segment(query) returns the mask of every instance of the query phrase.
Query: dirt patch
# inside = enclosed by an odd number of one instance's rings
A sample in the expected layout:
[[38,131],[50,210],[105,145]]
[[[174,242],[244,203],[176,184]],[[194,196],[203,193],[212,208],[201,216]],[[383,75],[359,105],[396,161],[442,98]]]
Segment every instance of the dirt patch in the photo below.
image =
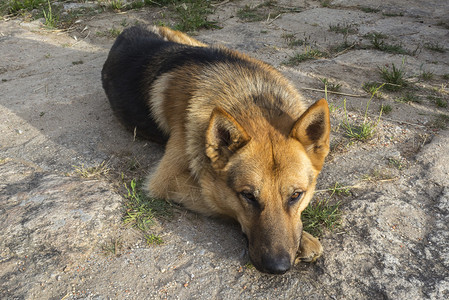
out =
[[[349,193],[330,200],[341,201],[342,226],[320,238],[326,251],[323,258],[312,264],[300,264],[283,276],[264,275],[248,265],[245,243],[238,226],[177,209],[171,220],[160,220],[153,230],[165,241],[162,245],[148,246],[141,234],[122,225],[124,182],[145,176],[164,152],[160,146],[138,139],[121,127],[113,116],[101,86],[100,72],[115,35],[123,29],[136,23],[155,24],[172,22],[167,7],[150,7],[118,13],[110,11],[81,17],[67,30],[46,30],[40,20],[30,22],[19,18],[3,19],[0,23],[0,116],[0,237],[0,297],[5,299],[202,298],[302,298],[401,299],[412,295],[419,299],[447,299],[449,295],[449,205],[449,158],[448,105],[449,49],[448,4],[443,1],[319,1],[277,1],[260,8],[258,12],[263,18],[255,21],[239,17],[242,10],[258,9],[256,1],[218,2],[209,18],[221,29],[200,30],[195,37],[205,42],[225,45],[261,59],[280,69],[312,103],[325,96],[323,78],[334,86],[328,95],[332,118],[332,152],[319,179],[317,199],[329,198],[328,189],[337,183],[348,188]],[[392,70],[393,65],[401,70],[406,84],[396,91],[380,90],[381,95],[371,98],[363,85],[371,82],[383,84],[380,69]],[[375,135],[365,142],[349,138],[344,124],[357,126],[365,122],[374,124]],[[81,178],[76,168],[97,166],[108,161],[110,172],[91,179]],[[322,54],[302,59],[312,49]],[[297,56],[294,64],[285,63]]]

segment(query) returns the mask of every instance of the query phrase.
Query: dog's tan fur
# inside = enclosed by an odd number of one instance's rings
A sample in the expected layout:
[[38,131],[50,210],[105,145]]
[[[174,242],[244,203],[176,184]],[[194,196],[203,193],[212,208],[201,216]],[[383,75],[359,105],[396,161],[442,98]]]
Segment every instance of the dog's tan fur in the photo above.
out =
[[[263,257],[286,251],[293,260],[300,244],[302,227],[301,214],[312,198],[317,176],[321,169],[329,148],[329,114],[326,101],[322,99],[306,111],[301,97],[287,80],[271,66],[233,51],[232,55],[243,57],[255,65],[257,71],[220,64],[200,67],[191,65],[163,75],[154,83],[150,98],[161,128],[169,132],[170,136],[164,156],[157,169],[149,178],[148,188],[154,196],[171,199],[194,211],[209,215],[222,215],[237,219],[249,240],[250,257],[256,266],[262,265]],[[316,238],[304,232],[302,238],[299,256],[311,262],[322,254],[322,247]],[[158,30],[166,39],[204,47],[205,45],[183,34],[165,28]],[[260,212],[238,196],[238,192],[249,188],[257,198],[263,208]],[[296,207],[286,207],[286,201],[295,190],[306,192]],[[230,145],[223,146],[217,133],[226,129],[230,137]],[[318,138],[312,139],[309,132],[311,126],[324,126]],[[262,90],[264,97],[256,104],[250,97]],[[168,105],[174,98],[184,105],[173,107]],[[276,103],[279,98],[283,102]]]
[[191,46],[202,47],[207,47],[209,46],[179,31],[175,31],[170,29],[166,27],[160,27],[154,26],[151,28],[153,32],[159,35],[165,39],[165,40],[187,45]]
[[[254,265],[260,270],[273,273],[283,273],[290,267],[299,251],[299,257],[307,261],[313,261],[322,254],[322,247],[318,240],[302,230],[301,213],[307,206],[313,196],[316,180],[329,149],[330,122],[327,103],[323,98],[307,109],[302,98],[291,84],[273,67],[243,54],[224,48],[220,48],[226,55],[248,62],[243,65],[224,61],[211,64],[199,64],[189,63],[166,72],[148,82],[150,88],[148,97],[152,115],[158,125],[169,137],[164,155],[155,171],[149,176],[147,188],[153,196],[174,201],[203,214],[229,217],[238,221],[249,242],[249,255]],[[166,40],[197,47],[208,46],[182,33],[161,27],[156,27],[151,30]],[[286,266],[277,268],[279,264]]]

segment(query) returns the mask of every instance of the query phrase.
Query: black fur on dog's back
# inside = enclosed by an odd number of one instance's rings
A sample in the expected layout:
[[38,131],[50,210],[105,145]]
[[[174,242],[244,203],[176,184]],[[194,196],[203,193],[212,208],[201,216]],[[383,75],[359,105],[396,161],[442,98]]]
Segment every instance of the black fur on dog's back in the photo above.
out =
[[102,79],[103,87],[105,91],[115,114],[126,127],[131,130],[135,130],[138,135],[162,144],[166,142],[168,137],[160,130],[155,122],[151,117],[147,100],[145,98],[145,94],[149,94],[148,89],[151,87],[145,87],[142,82],[148,66],[151,62],[155,53],[159,52],[161,48],[167,47],[167,43],[156,34],[139,27],[133,27],[125,30],[116,40],[112,47],[102,70]]
[[251,69],[252,65],[231,53],[225,49],[205,47],[199,47],[181,44],[165,40],[159,35],[144,28],[135,26],[124,30],[116,40],[111,49],[102,71],[102,82],[111,106],[115,114],[126,127],[132,131],[136,130],[137,135],[162,144],[166,143],[168,135],[160,129],[152,117],[149,105],[151,84],[161,75],[189,63],[198,64],[209,64],[219,62],[237,63]]

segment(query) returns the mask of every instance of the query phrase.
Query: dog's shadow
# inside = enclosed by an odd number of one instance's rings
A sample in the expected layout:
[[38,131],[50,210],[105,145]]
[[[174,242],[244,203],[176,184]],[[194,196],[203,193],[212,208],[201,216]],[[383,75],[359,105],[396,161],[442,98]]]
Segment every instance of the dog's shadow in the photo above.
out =
[[239,225],[236,221],[229,219],[217,218],[204,216],[187,210],[181,206],[174,205],[175,215],[171,220],[163,221],[161,235],[167,242],[167,247],[161,250],[165,257],[171,257],[161,264],[170,265],[176,269],[192,268],[196,270],[203,269],[211,269],[229,270],[225,272],[237,271],[237,273],[243,273],[243,271],[250,271],[252,275],[263,281],[268,280],[274,284],[286,277],[304,276],[308,278],[316,278],[323,273],[323,267],[325,263],[325,257],[321,257],[317,262],[311,263],[300,262],[295,265],[285,275],[277,276],[259,272],[252,264],[249,258],[248,249],[248,242]]
[[249,263],[247,240],[242,232],[238,223],[230,219],[217,218],[204,216],[187,210],[180,206],[174,204],[175,215],[172,220],[164,222],[161,234],[164,237],[170,242],[176,243],[179,249],[184,251],[188,251],[193,260],[199,260],[208,263],[212,266],[216,266],[222,264],[230,264],[237,267],[243,266]]

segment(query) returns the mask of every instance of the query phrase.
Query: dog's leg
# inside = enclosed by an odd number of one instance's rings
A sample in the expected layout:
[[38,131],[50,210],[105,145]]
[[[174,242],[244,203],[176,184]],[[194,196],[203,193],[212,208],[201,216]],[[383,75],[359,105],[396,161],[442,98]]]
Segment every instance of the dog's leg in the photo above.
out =
[[146,188],[151,196],[172,201],[182,205],[188,209],[205,214],[210,214],[210,210],[201,199],[201,190],[198,184],[189,171],[188,159],[185,154],[184,139],[178,137],[174,134],[169,139],[167,143],[165,153],[155,172],[148,177]]
[[184,199],[194,195],[200,195],[199,188],[191,176],[188,167],[188,160],[185,153],[184,139],[176,135],[178,134],[172,134],[167,143],[165,153],[154,173],[150,175],[146,186],[151,196],[164,199],[169,199],[179,203],[183,202]]
[[313,262],[321,256],[323,252],[323,248],[321,244],[318,239],[314,237],[310,234],[304,231],[303,231],[300,245],[298,253],[298,258],[302,261],[309,262]]

